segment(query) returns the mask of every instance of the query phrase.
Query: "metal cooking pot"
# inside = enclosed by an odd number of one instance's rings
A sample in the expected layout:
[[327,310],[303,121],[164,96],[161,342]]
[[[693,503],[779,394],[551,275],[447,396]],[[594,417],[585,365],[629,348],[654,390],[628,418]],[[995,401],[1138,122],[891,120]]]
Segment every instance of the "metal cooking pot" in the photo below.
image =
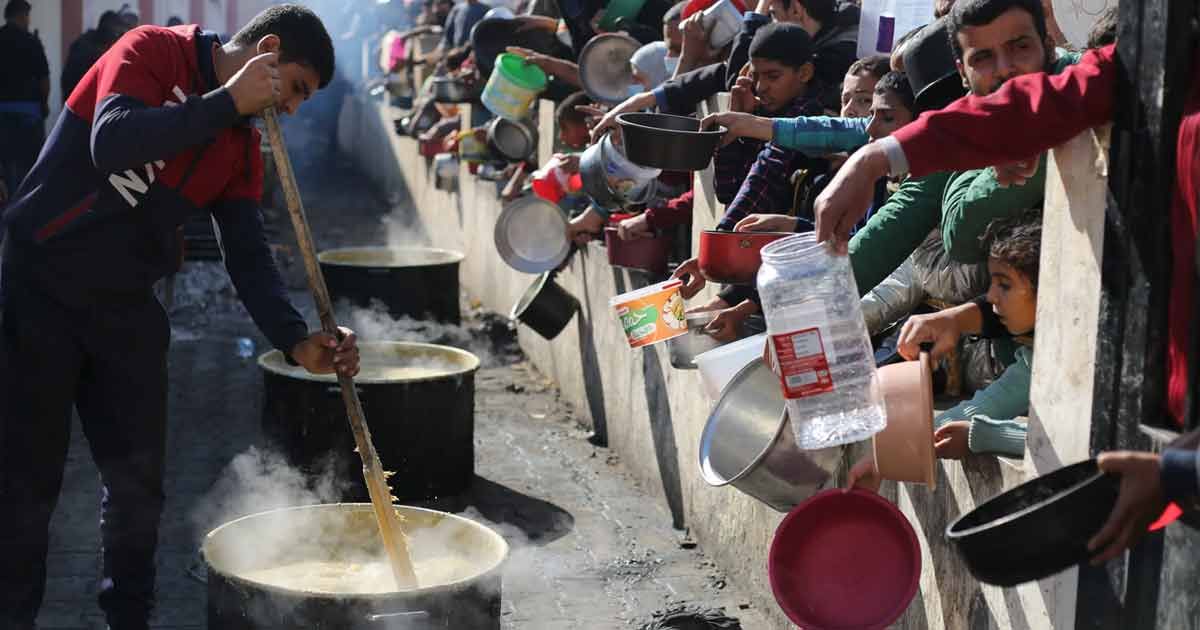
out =
[[588,96],[598,102],[612,105],[622,102],[630,95],[629,88],[634,82],[630,60],[642,44],[630,36],[616,33],[603,33],[595,36],[586,43],[580,54],[578,64],[581,82]]
[[639,238],[626,241],[619,237],[617,227],[605,227],[604,232],[608,261],[613,266],[661,274],[666,272],[668,267],[668,259],[673,242],[673,235],[669,232],[661,232],[651,238]]
[[440,116],[435,107],[433,101],[428,99],[417,104],[413,112],[408,116],[401,119],[397,126],[397,132],[408,135],[415,138],[427,131],[439,120]]
[[946,537],[953,542],[972,574],[982,582],[1000,586],[1011,586],[1045,577],[1087,560],[1092,555],[1086,548],[1087,541],[1098,532],[1109,516],[1118,497],[1119,477],[1101,472],[1093,458],[1059,469],[1026,482],[992,498],[955,520],[946,530]]
[[223,524],[207,534],[200,550],[207,569],[207,614],[209,630],[290,630],[298,628],[321,630],[499,630],[501,623],[502,568],[510,549],[501,535],[483,525],[453,514],[405,506],[396,506],[409,536],[410,552],[418,568],[423,561],[450,557],[467,565],[462,578],[449,583],[423,586],[410,590],[368,594],[342,594],[267,584],[251,579],[255,571],[308,561],[351,563],[385,558],[372,506],[367,503],[344,503],[285,508],[250,515]]
[[697,369],[693,359],[698,355],[720,346],[724,344],[703,330],[713,319],[715,312],[705,312],[686,315],[688,333],[668,340],[668,345],[671,365],[677,369]]
[[431,89],[435,101],[441,103],[462,103],[472,101],[476,96],[476,90],[461,79],[447,76],[439,76],[433,78],[431,82]]
[[512,201],[503,208],[494,227],[493,234],[495,247],[502,260],[512,268],[525,273],[541,273],[557,269],[570,253],[571,245],[566,236],[567,220],[562,210],[555,204],[534,196],[527,196]]
[[[481,362],[469,352],[445,346],[398,342],[360,342],[361,372],[354,380],[384,469],[396,472],[388,481],[394,495],[401,500],[423,500],[459,494],[471,486],[474,470],[474,376]],[[348,427],[340,391],[334,375],[312,375],[301,367],[288,365],[279,350],[260,355],[258,362],[264,378],[263,430],[269,442],[299,469],[317,474],[330,464],[338,478],[350,482],[345,498],[367,501],[368,495],[362,483],[361,462]]]
[[553,280],[553,272],[547,272],[538,276],[510,311],[510,319],[527,325],[544,338],[548,340],[554,339],[566,326],[580,307],[577,299],[565,290]]
[[699,171],[707,168],[720,141],[727,129],[719,126],[715,129],[700,131],[700,120],[692,117],[652,113],[627,113],[616,116],[621,129],[625,156],[638,165],[676,171]]
[[802,450],[796,445],[777,378],[760,357],[738,372],[724,389],[702,433],[699,454],[700,472],[705,481],[712,486],[731,485],[780,512],[788,512],[802,501],[828,485],[841,461],[842,447],[834,447],[813,451]]
[[409,317],[417,319],[431,319],[456,325],[461,322],[459,298],[459,264],[464,258],[463,253],[445,249],[413,247],[409,248],[363,247],[326,250],[318,254],[318,260],[333,300],[346,299],[359,306],[370,307],[373,300],[381,301],[392,317]]
[[698,261],[701,274],[709,281],[727,284],[751,284],[755,282],[758,270],[761,265],[760,251],[766,244],[794,234],[786,232],[733,232],[713,230],[706,230],[700,235],[698,251]]
[[538,138],[536,130],[529,124],[523,121],[517,122],[498,117],[487,126],[487,143],[491,151],[505,160],[511,162],[525,161],[537,151]]
[[454,192],[457,188],[459,166],[457,157],[451,153],[439,153],[434,158],[434,165],[435,187],[436,189],[448,192]]
[[612,145],[610,136],[606,136],[603,140],[588,147],[580,157],[580,174],[583,189],[596,204],[604,208],[613,209],[628,204],[646,203],[657,191],[657,182],[656,178],[661,171],[644,169],[630,162]]

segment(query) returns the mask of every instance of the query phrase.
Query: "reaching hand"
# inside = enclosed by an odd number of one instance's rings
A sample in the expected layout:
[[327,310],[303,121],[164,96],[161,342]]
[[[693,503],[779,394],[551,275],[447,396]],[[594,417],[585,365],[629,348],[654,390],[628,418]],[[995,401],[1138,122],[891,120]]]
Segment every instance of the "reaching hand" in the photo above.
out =
[[870,143],[856,151],[839,170],[815,202],[816,232],[818,242],[829,242],[835,252],[844,254],[848,252],[848,239],[854,226],[865,214],[872,202],[875,182],[889,173],[888,157],[876,143]]
[[729,112],[754,113],[758,103],[757,98],[754,93],[754,85],[753,80],[746,76],[740,76],[736,81],[731,91],[729,106]]
[[[742,324],[751,313],[751,309],[745,307],[744,303],[736,306],[719,311],[713,319],[706,325],[704,330],[706,334],[723,343],[727,343],[737,339]],[[752,306],[754,302],[749,302]]]
[[734,228],[734,232],[794,232],[798,220],[797,217],[775,214],[751,214],[739,221]]
[[1031,159],[1013,162],[993,167],[996,173],[997,182],[1000,186],[1005,188],[1015,185],[1023,185],[1036,173],[1040,163],[1040,155]]
[[935,313],[922,315],[914,315],[907,320],[902,328],[898,339],[897,350],[905,359],[914,360],[919,357],[921,343],[934,343],[930,358],[937,360],[954,350],[963,332],[951,309]]
[[682,278],[686,277],[683,284],[680,289],[680,294],[685,300],[693,297],[703,289],[706,283],[705,279],[701,276],[699,266],[698,258],[691,258],[678,266],[672,274],[671,278]]
[[655,234],[649,224],[645,213],[622,220],[618,225],[618,235],[620,239],[625,241],[648,238],[652,238]]
[[1100,454],[1097,463],[1102,471],[1120,474],[1120,488],[1117,501],[1107,521],[1097,534],[1088,541],[1088,550],[1096,554],[1090,562],[1094,565],[1099,565],[1115,557],[1137,542],[1151,524],[1163,511],[1166,505],[1161,483],[1160,455],[1144,452],[1121,451]]
[[945,424],[934,433],[934,439],[936,455],[942,459],[963,459],[970,454],[969,439],[970,421],[954,421]]
[[848,472],[846,483],[846,489],[852,489],[856,488],[877,493],[882,482],[882,478],[876,470],[873,456],[869,455],[864,457],[854,464]]
[[558,169],[563,173],[569,175],[579,172],[580,156],[577,154],[560,154],[552,156],[558,163]]
[[263,53],[252,58],[225,83],[225,87],[233,99],[238,113],[244,116],[254,115],[276,104],[280,93],[280,82],[278,68],[278,55],[274,53]]
[[338,327],[340,341],[332,335],[324,332],[316,332],[296,345],[291,352],[292,358],[311,373],[318,374],[330,373],[336,370],[340,374],[351,376],[358,374],[360,358],[355,333],[348,328]]
[[603,216],[590,208],[568,223],[566,232],[567,238],[579,246],[585,245],[594,238],[601,234],[606,221]]
[[707,130],[720,126],[725,127],[728,131],[722,138],[721,145],[724,146],[741,137],[748,137],[765,141],[771,141],[774,135],[772,119],[760,117],[746,112],[727,111],[708,115],[701,121],[701,129]]

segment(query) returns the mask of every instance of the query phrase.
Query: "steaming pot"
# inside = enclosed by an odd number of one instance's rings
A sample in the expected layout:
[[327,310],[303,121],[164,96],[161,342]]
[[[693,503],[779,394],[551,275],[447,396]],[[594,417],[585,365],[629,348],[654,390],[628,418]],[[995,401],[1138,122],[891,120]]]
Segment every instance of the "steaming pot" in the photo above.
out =
[[302,588],[285,588],[249,579],[253,571],[305,561],[346,561],[363,556],[384,557],[371,504],[331,504],[279,509],[246,516],[217,527],[205,537],[201,551],[208,570],[208,630],[491,630],[500,630],[502,566],[509,552],[508,545],[500,535],[484,525],[448,513],[397,505],[407,533],[412,536],[411,552],[415,561],[450,556],[465,562],[469,569],[455,582],[403,591],[372,594],[337,594]]
[[[397,473],[387,481],[398,500],[423,500],[460,494],[470,486],[474,476],[474,376],[481,362],[473,354],[454,348],[428,344],[393,342],[359,342],[361,373],[354,379],[383,469]],[[361,464],[348,423],[335,375],[315,375],[287,363],[277,349],[259,356],[258,363],[264,377],[264,402],[262,424],[267,441],[293,465],[310,474],[322,473],[331,465],[337,480],[350,482],[344,497],[365,501],[369,497],[362,481]]]
[[318,260],[331,296],[335,301],[345,299],[358,306],[370,307],[373,300],[381,301],[391,316],[433,320],[458,325],[461,321],[459,298],[459,263],[465,258],[462,253],[445,249],[414,247],[395,248],[379,247],[330,249],[319,253]]

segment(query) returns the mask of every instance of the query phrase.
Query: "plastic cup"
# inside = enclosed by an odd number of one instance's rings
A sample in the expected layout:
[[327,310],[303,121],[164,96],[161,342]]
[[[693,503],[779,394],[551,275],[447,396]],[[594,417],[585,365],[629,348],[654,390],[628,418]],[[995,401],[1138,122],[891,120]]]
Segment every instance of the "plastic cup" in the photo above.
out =
[[631,348],[638,348],[670,339],[687,333],[687,324],[683,300],[679,292],[683,282],[677,278],[619,295],[611,299],[610,304],[615,310]]

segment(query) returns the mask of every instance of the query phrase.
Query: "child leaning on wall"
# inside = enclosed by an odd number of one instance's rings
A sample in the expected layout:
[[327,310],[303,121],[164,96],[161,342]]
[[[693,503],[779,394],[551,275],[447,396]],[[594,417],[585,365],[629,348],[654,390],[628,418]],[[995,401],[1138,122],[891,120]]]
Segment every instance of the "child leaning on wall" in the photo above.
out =
[[[998,455],[1015,458],[1023,458],[1027,428],[1023,417],[1028,413],[1041,234],[1041,216],[1039,211],[1030,211],[1014,218],[997,220],[988,227],[983,238],[989,257],[990,287],[986,295],[960,306],[928,315],[913,316],[905,325],[900,336],[899,351],[908,359],[916,358],[920,342],[934,342],[934,358],[951,350],[963,334],[991,337],[1010,335],[1018,342],[1017,358],[996,381],[967,400],[937,415],[934,420],[936,456],[945,459],[962,459],[970,453]],[[877,491],[880,481],[870,455],[852,466],[847,485]]]

